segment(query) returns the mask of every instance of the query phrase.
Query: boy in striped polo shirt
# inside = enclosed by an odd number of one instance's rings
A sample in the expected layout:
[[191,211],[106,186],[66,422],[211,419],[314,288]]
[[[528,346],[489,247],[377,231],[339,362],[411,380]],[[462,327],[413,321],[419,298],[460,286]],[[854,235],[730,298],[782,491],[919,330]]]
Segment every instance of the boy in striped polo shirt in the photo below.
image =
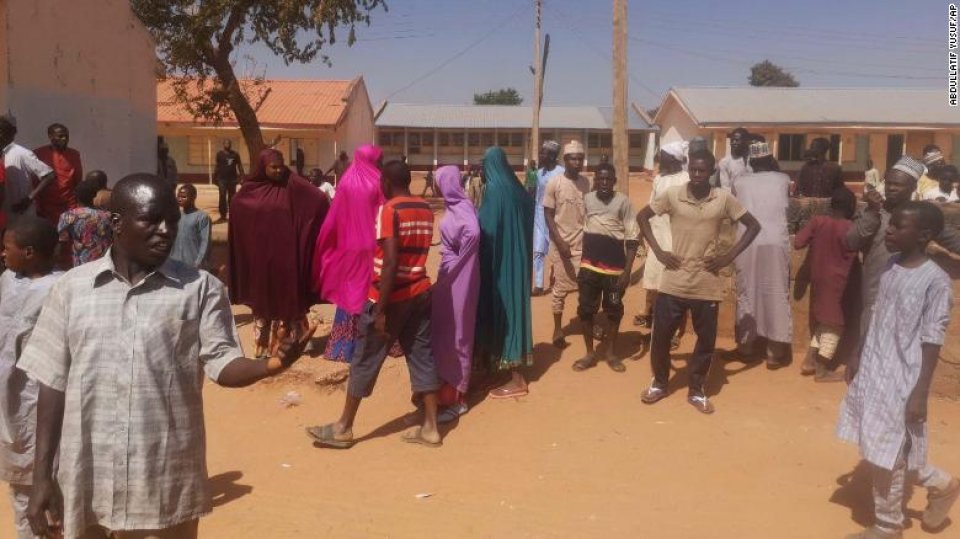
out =
[[609,322],[606,359],[611,369],[617,372],[626,371],[622,361],[615,353],[615,347],[624,310],[622,299],[627,287],[639,244],[640,231],[632,205],[626,196],[613,190],[617,181],[614,166],[602,162],[595,171],[594,191],[587,194],[584,199],[586,217],[583,238],[583,249],[578,277],[579,301],[578,312],[581,322],[587,355],[573,363],[574,370],[581,371],[594,367],[598,359],[594,347],[593,322],[601,304]]
[[352,426],[362,399],[370,396],[390,346],[398,339],[405,353],[415,399],[422,403],[423,424],[402,436],[404,441],[434,447],[441,446],[441,437],[437,428],[437,392],[440,386],[431,349],[430,292],[431,284],[426,272],[426,264],[433,233],[434,217],[428,202],[409,193],[411,175],[408,166],[398,160],[384,164],[382,179],[383,189],[388,200],[382,208],[377,224],[378,246],[374,261],[374,273],[367,303],[359,319],[359,334],[350,370],[344,409],[338,422],[308,429],[308,433],[319,446],[345,449],[354,445]]

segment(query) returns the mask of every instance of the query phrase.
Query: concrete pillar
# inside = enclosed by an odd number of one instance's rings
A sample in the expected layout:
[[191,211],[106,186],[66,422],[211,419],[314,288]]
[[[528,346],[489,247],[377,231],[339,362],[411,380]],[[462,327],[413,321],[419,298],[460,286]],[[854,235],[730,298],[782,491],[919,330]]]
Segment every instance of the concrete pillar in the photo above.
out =
[[464,129],[463,146],[463,164],[465,168],[469,166],[469,134],[468,129]]
[[438,165],[438,131],[435,127],[433,133],[433,169],[436,169]]
[[208,136],[207,139],[207,155],[208,181],[209,185],[214,183],[213,174],[213,154],[212,147],[213,143],[212,138]]
[[647,170],[652,170],[654,166],[654,158],[656,151],[656,132],[652,131],[648,133],[644,157],[644,163],[643,167]]

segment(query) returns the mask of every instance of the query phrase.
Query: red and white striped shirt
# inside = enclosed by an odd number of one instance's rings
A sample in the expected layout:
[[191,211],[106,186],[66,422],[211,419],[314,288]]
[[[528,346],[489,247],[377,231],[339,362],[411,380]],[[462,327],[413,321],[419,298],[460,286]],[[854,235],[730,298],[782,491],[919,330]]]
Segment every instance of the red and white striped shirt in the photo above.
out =
[[[411,196],[391,198],[382,208],[377,225],[377,240],[396,238],[398,243],[397,272],[389,302],[397,302],[407,300],[427,291],[431,284],[426,271],[427,259],[433,236],[434,222],[433,212],[426,200]],[[374,273],[368,299],[375,302],[379,301],[379,288],[384,255],[382,244],[378,244],[377,250],[374,260]]]

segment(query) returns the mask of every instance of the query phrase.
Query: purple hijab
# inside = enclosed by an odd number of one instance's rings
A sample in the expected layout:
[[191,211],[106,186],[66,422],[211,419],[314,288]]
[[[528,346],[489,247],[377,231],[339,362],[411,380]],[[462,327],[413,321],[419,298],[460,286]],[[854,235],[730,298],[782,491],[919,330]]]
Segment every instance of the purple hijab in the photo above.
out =
[[480,279],[478,255],[480,243],[480,230],[475,207],[463,190],[459,169],[454,166],[446,166],[439,169],[436,176],[437,185],[446,205],[446,212],[439,225],[442,245],[440,265],[432,297],[432,344],[439,377],[461,393],[466,393],[470,376]]
[[381,174],[378,162],[383,154],[379,147],[365,144],[356,150],[353,161],[338,184],[336,197],[317,238],[313,262],[314,285],[321,298],[334,304],[350,314],[359,314],[368,297],[373,275],[373,263],[376,247],[376,223],[378,210],[385,200],[380,183]]

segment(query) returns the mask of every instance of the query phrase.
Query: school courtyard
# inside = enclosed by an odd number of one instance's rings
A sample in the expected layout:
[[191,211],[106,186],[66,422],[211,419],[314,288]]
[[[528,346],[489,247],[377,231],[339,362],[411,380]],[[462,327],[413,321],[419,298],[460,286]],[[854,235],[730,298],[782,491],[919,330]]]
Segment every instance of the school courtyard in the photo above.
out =
[[[715,362],[707,389],[719,411],[704,417],[687,404],[682,390],[653,407],[641,404],[639,396],[651,377],[646,345],[629,320],[642,307],[643,290],[636,284],[627,292],[622,352],[630,354],[626,374],[616,374],[603,364],[579,374],[570,365],[584,353],[579,334],[568,337],[572,345],[561,353],[548,343],[552,327],[548,296],[533,299],[535,354],[530,396],[501,402],[474,395],[472,410],[446,431],[443,448],[433,449],[402,443],[399,436],[409,425],[411,406],[407,373],[402,359],[388,359],[373,397],[363,403],[354,431],[361,443],[346,451],[314,448],[303,427],[334,421],[343,405],[345,366],[306,356],[287,374],[244,390],[228,390],[206,383],[205,398],[209,473],[214,494],[214,513],[201,520],[201,538],[428,537],[609,537],[671,539],[708,538],[831,538],[855,531],[871,517],[869,477],[859,463],[856,448],[842,444],[832,435],[844,384],[820,385],[799,375],[799,362],[806,348],[806,298],[795,306],[794,365],[772,373],[763,366]],[[960,472],[960,366],[960,312],[956,309],[930,406],[931,459],[950,472]],[[733,302],[722,303],[720,349],[732,348]],[[677,378],[683,379],[687,354],[693,349],[694,336],[688,332],[674,360]],[[246,309],[235,310],[246,351],[253,350],[251,319]],[[630,195],[638,206],[649,198],[650,182],[636,174]],[[216,218],[216,190],[202,186],[200,205]],[[906,538],[933,537],[920,530],[916,512]],[[281,402],[292,391],[303,401],[288,409]],[[960,524],[953,524],[938,537],[960,537]],[[0,503],[0,521],[11,522],[10,505]],[[925,500],[919,494],[909,503],[912,511],[922,510]],[[576,316],[574,295],[567,302],[566,319]],[[431,271],[435,276],[437,251],[433,253]],[[224,225],[217,225],[216,236],[224,236]]]

